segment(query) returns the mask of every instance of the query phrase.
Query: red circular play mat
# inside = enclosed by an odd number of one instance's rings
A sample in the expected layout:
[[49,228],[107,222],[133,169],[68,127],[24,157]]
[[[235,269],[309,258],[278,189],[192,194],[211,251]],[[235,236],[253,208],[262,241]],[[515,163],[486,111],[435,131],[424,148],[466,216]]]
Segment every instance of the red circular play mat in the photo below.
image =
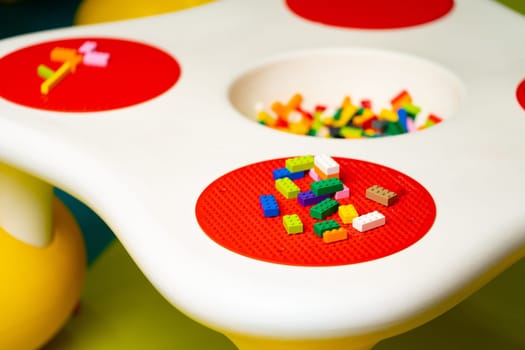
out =
[[[51,111],[74,112],[89,112],[109,110],[127,107],[152,99],[163,93],[174,85],[180,77],[181,69],[177,61],[164,51],[146,44],[127,40],[108,38],[72,38],[45,42],[19,49],[5,56],[0,59],[0,96],[14,103],[28,107]],[[77,49],[86,41],[97,42],[96,51],[110,54],[107,67],[96,67],[80,64],[74,73],[69,74],[46,95],[40,92],[40,86],[44,80],[37,73],[37,67],[43,64],[54,70],[58,69],[62,63],[50,61],[50,52],[57,47]]]
[[522,108],[525,110],[525,78],[520,84],[517,89],[516,94],[517,99]]
[[431,1],[411,0],[286,0],[287,5],[294,13],[303,18],[311,21],[338,27],[361,29],[394,29],[419,25],[434,21],[448,14],[454,6],[454,0],[435,0]]
[[[198,199],[196,206],[196,217],[204,233],[221,246],[247,257],[274,263],[302,266],[332,266],[358,263],[380,258],[390,255],[408,247],[423,237],[430,229],[435,219],[436,209],[433,199],[423,186],[411,178],[393,169],[369,162],[345,158],[333,158],[340,164],[342,181],[350,190],[350,197],[338,200],[340,205],[353,204],[360,215],[377,210],[386,216],[386,225],[362,233],[354,229],[351,224],[343,224],[336,213],[326,218],[335,220],[348,230],[349,236],[347,240],[327,244],[313,232],[313,223],[319,221],[309,216],[309,207],[302,207],[296,199],[287,199],[275,189],[272,170],[284,167],[285,159],[277,159],[260,162],[237,169],[217,179],[206,188]],[[365,197],[365,189],[376,184],[397,193],[400,199],[393,206],[386,207]],[[280,216],[271,218],[264,217],[258,200],[261,194],[273,194],[277,200],[280,210]],[[304,233],[287,235],[282,223],[282,216],[295,213],[299,215],[304,225]],[[307,174],[303,179],[293,180],[303,192],[308,190],[312,180]]]

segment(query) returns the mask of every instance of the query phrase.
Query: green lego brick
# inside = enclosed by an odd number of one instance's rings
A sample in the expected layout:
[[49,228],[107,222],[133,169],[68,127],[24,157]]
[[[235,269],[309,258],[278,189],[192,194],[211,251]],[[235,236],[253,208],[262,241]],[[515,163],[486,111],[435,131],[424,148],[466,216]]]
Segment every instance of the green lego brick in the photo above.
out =
[[50,68],[45,65],[41,64],[37,67],[37,75],[43,79],[47,79],[54,75],[55,72]]
[[297,197],[300,191],[300,189],[290,178],[286,177],[285,177],[275,181],[275,187],[284,197],[288,199],[295,198]]
[[343,183],[337,178],[330,178],[322,180],[312,182],[311,187],[311,191],[317,196],[327,194],[331,194],[343,190]]
[[363,130],[360,128],[347,126],[341,128],[339,133],[342,137],[347,138],[360,138],[363,134]]
[[284,215],[283,218],[283,224],[288,234],[293,234],[302,233],[303,231],[303,224],[301,220],[297,214],[292,214],[290,215]]
[[405,133],[402,126],[397,122],[389,122],[386,127],[385,131],[385,135],[394,136],[392,135],[397,135]]
[[311,155],[306,155],[308,156],[303,156],[292,158],[287,159],[285,162],[285,166],[290,172],[294,172],[305,171],[310,169],[314,167],[314,157]]
[[335,120],[339,120],[341,116],[342,110],[342,108],[338,108],[336,112],[333,116],[334,121]]
[[424,126],[427,128],[430,127],[434,126],[435,124],[434,122],[428,119],[425,122]]
[[330,198],[328,198],[323,201],[312,207],[311,207],[310,211],[310,215],[314,218],[319,219],[324,219],[329,216],[337,212],[339,204],[337,201]]
[[410,118],[415,119],[415,117],[421,110],[421,108],[420,107],[410,103],[407,103],[403,105],[403,107],[407,113]]
[[340,228],[340,225],[335,220],[331,219],[331,220],[324,221],[315,223],[313,226],[315,234],[319,237],[322,238],[325,231],[327,231]]

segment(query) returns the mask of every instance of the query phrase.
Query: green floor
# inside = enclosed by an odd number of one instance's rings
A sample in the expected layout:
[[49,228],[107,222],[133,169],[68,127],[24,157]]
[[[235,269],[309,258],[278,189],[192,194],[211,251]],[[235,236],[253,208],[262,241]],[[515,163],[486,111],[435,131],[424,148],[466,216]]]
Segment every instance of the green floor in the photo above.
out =
[[[163,349],[234,349],[233,345],[224,337],[190,320],[168,304],[153,288],[136,267],[122,247],[114,238],[108,227],[87,207],[67,194],[57,190],[57,194],[73,211],[86,237],[90,267],[87,276],[85,290],[80,311],[67,326],[44,350],[48,350]],[[476,349],[481,350],[503,349],[512,350],[525,349],[525,278],[525,261],[524,259],[484,288],[454,309],[426,325],[406,334],[385,341],[378,345],[375,350],[445,349],[450,350]],[[0,4],[0,38],[51,28],[71,26],[79,0],[26,0],[13,5]],[[517,11],[525,14],[525,0],[500,0]]]
[[[116,349],[139,350],[178,350],[197,349],[234,350],[235,348],[225,337],[206,328],[189,319],[167,303],[155,290],[136,267],[120,244],[115,241],[95,262],[88,271],[85,292],[79,312],[66,327],[44,350],[112,350]],[[382,342],[373,350],[464,350],[468,349],[485,350],[503,349],[508,350],[521,350],[525,349],[525,271],[524,259],[458,306],[431,322],[415,330]]]

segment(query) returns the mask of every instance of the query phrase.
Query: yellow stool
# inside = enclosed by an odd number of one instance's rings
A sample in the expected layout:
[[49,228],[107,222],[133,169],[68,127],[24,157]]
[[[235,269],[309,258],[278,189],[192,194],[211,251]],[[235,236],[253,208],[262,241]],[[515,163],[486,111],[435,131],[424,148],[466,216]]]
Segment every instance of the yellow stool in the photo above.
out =
[[74,218],[61,202],[55,198],[54,205],[54,237],[52,242],[44,248],[35,247],[17,240],[0,228],[0,350],[34,350],[46,343],[62,328],[72,314],[80,299],[86,265],[86,257],[83,238]]
[[212,0],[150,0],[131,1],[115,0],[86,0],[81,3],[75,19],[75,24],[79,25],[121,20],[161,14],[185,9],[211,2]]

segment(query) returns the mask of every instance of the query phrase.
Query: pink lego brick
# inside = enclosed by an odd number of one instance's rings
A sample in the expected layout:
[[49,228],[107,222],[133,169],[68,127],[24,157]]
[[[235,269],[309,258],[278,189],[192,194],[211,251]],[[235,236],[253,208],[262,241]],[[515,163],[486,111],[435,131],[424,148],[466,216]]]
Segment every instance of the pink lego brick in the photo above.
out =
[[320,176],[318,175],[316,171],[312,168],[313,169],[310,169],[308,173],[310,177],[311,177],[313,181],[317,181],[321,180]]
[[83,60],[83,64],[90,66],[101,67],[107,67],[110,56],[111,55],[108,53],[102,52],[98,52],[94,51],[95,52],[89,52],[84,55]]
[[414,121],[410,118],[407,118],[406,122],[407,124],[407,131],[410,132],[417,131],[417,128]]
[[347,198],[350,196],[350,192],[349,188],[345,185],[343,183],[343,190],[339,191],[335,193],[335,197],[333,197],[337,200],[340,199]]
[[85,41],[78,49],[77,51],[82,54],[86,54],[86,53],[95,51],[96,47],[97,47],[97,43],[93,41]]

